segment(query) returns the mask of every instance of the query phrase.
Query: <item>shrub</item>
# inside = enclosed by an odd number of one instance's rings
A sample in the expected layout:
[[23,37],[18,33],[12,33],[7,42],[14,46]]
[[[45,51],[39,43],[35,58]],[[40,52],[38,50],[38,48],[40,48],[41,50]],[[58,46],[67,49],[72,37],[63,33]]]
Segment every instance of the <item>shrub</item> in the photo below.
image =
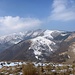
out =
[[27,65],[23,65],[23,75],[38,75],[37,72],[38,74],[37,70],[33,64],[29,63],[25,64]]

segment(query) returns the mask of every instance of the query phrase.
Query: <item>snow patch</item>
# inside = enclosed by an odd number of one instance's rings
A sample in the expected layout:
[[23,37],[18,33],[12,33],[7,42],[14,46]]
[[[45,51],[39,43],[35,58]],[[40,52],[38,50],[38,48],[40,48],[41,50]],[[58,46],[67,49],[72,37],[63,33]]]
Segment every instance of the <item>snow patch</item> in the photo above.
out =
[[53,39],[52,35],[51,37],[52,32],[53,32],[55,31],[47,30],[44,32],[44,37],[50,38]]
[[34,51],[35,56],[39,56],[42,55],[42,51],[44,51],[48,53],[44,53],[48,55],[48,54],[54,50],[51,48],[51,44],[55,45],[55,43],[54,42],[43,37],[39,36],[40,37],[37,37],[33,39],[31,39],[31,43],[32,42],[30,47],[29,48],[29,49],[33,49]]
[[61,36],[66,36],[68,34],[61,34]]

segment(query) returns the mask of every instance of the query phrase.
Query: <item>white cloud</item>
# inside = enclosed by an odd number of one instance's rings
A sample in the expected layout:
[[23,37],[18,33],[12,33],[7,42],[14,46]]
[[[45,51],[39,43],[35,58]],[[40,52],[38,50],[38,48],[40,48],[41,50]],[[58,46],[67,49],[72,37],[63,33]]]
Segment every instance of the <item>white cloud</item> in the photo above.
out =
[[36,27],[36,28],[41,25],[42,21],[38,20],[40,19],[32,18],[21,18],[18,16],[14,17],[10,16],[6,16],[4,17],[0,17],[0,31],[2,31],[7,32],[5,31],[9,32],[13,32],[20,31],[24,29],[30,29]]
[[54,0],[52,6],[53,9],[52,10],[51,14],[49,18],[51,20],[59,20],[64,21],[75,20],[75,1],[73,0]]

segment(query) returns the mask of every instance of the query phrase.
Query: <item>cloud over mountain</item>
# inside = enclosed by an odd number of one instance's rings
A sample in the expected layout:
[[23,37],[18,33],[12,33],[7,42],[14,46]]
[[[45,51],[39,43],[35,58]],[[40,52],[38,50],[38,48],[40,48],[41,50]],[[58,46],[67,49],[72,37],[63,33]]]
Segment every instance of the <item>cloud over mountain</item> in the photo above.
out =
[[73,0],[54,0],[52,5],[52,9],[49,19],[52,20],[59,20],[64,21],[75,20],[75,1]]
[[42,22],[38,19],[34,18],[22,18],[18,16],[14,17],[10,16],[6,16],[4,17],[0,17],[0,31],[7,32],[20,31],[24,29],[28,29],[33,28],[40,26]]

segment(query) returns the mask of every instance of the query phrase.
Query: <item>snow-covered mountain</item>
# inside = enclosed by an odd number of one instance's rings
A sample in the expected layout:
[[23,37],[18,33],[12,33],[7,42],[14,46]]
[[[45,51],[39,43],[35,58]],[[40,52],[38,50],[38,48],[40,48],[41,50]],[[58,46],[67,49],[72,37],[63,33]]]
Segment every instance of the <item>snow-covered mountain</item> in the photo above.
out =
[[4,44],[5,43],[10,42],[14,44],[15,44],[21,41],[22,40],[23,40],[24,35],[25,37],[25,33],[20,33],[22,32],[18,33],[14,33],[9,35],[1,36],[0,39],[0,44]]
[[61,32],[62,31],[58,31],[54,30],[56,31],[52,30],[54,31],[48,30],[43,30],[39,29],[34,31],[29,31],[17,33],[15,33],[3,36],[0,36],[0,53],[3,49],[4,50],[14,45],[15,44],[16,44],[23,40],[27,40],[40,36],[44,38],[49,39],[49,40],[54,38],[54,36],[56,36],[60,34]]
[[27,40],[35,37],[40,35],[42,35],[40,34],[44,32],[41,30],[38,30],[34,31],[29,31],[17,33],[15,33],[3,36],[0,36],[0,53],[3,49],[4,50],[14,45],[15,44],[16,44],[23,40]]
[[70,36],[71,38],[71,34],[75,33],[73,32],[67,32],[55,30],[42,30],[38,29],[40,30],[31,31],[27,31],[22,33],[23,32],[18,33],[14,33],[9,35],[3,36],[0,37],[0,50],[2,50],[2,52],[0,54],[0,60],[24,60],[28,61],[28,60],[32,61],[41,60],[43,60],[41,59],[49,61],[58,60],[54,58],[58,58],[59,60],[58,55],[60,58],[59,54],[60,56],[62,52],[67,50],[64,50],[68,48],[65,42],[68,42],[66,41]]
[[[37,37],[33,39],[31,39],[31,43],[32,42],[30,47],[29,48],[29,49],[33,49],[34,51],[34,53],[37,59],[38,59],[38,56],[42,56],[42,54],[46,54],[44,55],[49,56],[51,53],[52,52],[55,50],[51,47],[54,46],[55,46],[55,43],[52,41],[48,39],[47,39],[44,37],[38,36],[40,37]],[[51,36],[51,38],[52,38],[52,37]],[[51,46],[51,45],[52,45],[53,46]]]
[[[0,36],[0,44],[4,44],[4,43],[10,42],[14,44],[16,44],[21,41],[20,41],[25,39],[27,40],[27,39],[31,39],[31,38],[37,37],[37,36],[41,36],[49,39],[53,39],[53,37],[59,35],[61,33],[61,31],[56,31],[56,30],[55,31],[51,31],[51,30],[36,30],[36,31],[26,31],[27,32],[13,33],[13,34],[5,35],[5,36]],[[53,34],[55,34],[53,35]],[[29,38],[29,37],[31,37]],[[28,38],[26,39],[26,38]]]

